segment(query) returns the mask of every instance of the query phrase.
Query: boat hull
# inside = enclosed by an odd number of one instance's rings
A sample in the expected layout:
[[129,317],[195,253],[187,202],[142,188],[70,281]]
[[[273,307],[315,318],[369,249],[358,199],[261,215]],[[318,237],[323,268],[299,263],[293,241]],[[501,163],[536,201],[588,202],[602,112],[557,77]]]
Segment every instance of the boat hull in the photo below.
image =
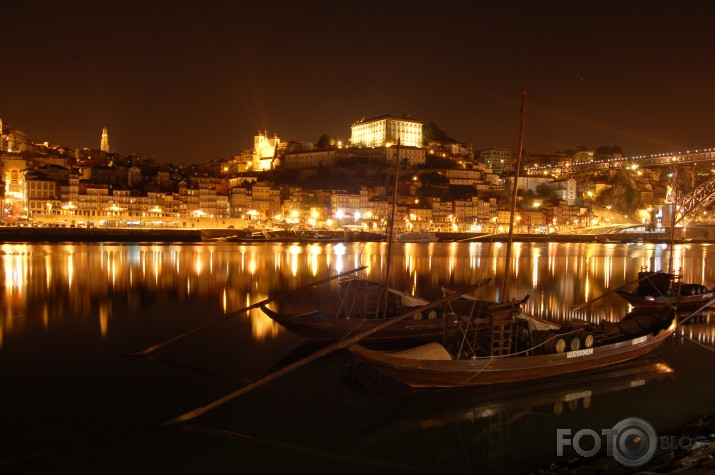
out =
[[695,310],[703,306],[715,298],[715,292],[709,292],[701,294],[693,295],[665,296],[644,296],[638,295],[632,292],[622,291],[616,292],[632,306],[636,308],[664,309],[672,307],[680,311],[689,310]]
[[676,331],[674,321],[668,328],[658,331],[655,335],[651,333],[635,338],[576,351],[554,354],[527,356],[496,357],[460,360],[445,359],[441,360],[411,358],[387,352],[371,350],[357,344],[351,345],[350,349],[356,356],[377,368],[389,376],[412,387],[459,387],[500,384],[531,380],[537,380],[601,368],[641,357],[653,351]]
[[[294,315],[276,312],[265,306],[261,306],[262,311],[273,320],[299,336],[309,340],[326,341],[338,341],[356,334],[370,330],[387,322],[391,318],[346,318],[342,316],[331,315],[321,310],[304,314]],[[450,336],[457,334],[460,330],[457,320],[457,316],[450,314],[446,316],[433,312],[424,312],[428,315],[418,314],[413,318],[396,322],[362,339],[367,342],[397,342],[414,343],[430,341],[442,341],[445,335]],[[489,308],[492,313],[510,313],[519,309],[528,298],[526,295],[522,300],[490,305]],[[428,318],[433,314],[435,318]]]

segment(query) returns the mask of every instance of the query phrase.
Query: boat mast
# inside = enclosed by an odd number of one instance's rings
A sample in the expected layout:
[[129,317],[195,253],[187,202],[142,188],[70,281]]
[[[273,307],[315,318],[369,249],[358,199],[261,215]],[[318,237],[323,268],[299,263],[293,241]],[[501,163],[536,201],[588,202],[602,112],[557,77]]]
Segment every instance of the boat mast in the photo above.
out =
[[400,160],[400,138],[398,138],[396,150],[395,165],[395,180],[393,192],[393,199],[390,222],[389,223],[387,237],[388,242],[387,251],[387,259],[384,283],[384,310],[383,312],[386,316],[387,312],[388,299],[387,297],[388,281],[390,273],[391,261],[391,252],[393,241],[394,224],[395,220],[398,194],[398,184]]
[[508,284],[509,280],[511,255],[513,236],[513,231],[517,198],[518,181],[520,173],[523,145],[524,128],[527,98],[527,90],[522,92],[522,98],[520,114],[520,122],[517,155],[511,200],[508,240],[506,252],[505,275],[503,283],[501,303],[508,301]]
[[671,191],[670,196],[666,196],[666,200],[669,201],[669,209],[671,217],[669,250],[668,273],[673,275],[674,257],[674,253],[675,227],[677,223],[675,213],[676,215],[676,206],[678,190],[678,174],[679,168],[677,165],[674,169],[672,182],[671,183]]

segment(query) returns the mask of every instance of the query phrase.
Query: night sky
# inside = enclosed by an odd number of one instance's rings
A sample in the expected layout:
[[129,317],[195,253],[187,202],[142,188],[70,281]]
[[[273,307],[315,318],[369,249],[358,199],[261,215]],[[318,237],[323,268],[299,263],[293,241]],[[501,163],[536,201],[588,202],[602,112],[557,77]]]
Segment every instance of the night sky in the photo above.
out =
[[387,114],[399,116],[405,113],[425,123],[434,122],[459,141],[472,142],[475,148],[516,147],[521,91],[528,90],[525,148],[528,152],[546,153],[579,146],[620,145],[628,155],[714,147],[715,75],[715,1],[598,1],[461,2],[448,0],[420,1],[343,1],[161,2],[157,1],[51,2],[20,0],[0,6],[0,116],[4,123],[29,134],[33,139],[71,147],[99,148],[102,126],[108,126],[111,150],[124,155],[134,152],[164,162],[204,162],[215,157],[228,158],[251,146],[253,135],[262,130],[286,140],[316,142],[323,132],[347,141],[353,121]]

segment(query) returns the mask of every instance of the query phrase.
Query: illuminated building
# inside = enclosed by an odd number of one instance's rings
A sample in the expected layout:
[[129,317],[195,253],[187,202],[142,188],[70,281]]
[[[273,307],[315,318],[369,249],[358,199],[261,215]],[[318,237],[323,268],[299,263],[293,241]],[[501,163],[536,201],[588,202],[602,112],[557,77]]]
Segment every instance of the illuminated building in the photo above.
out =
[[100,150],[103,152],[109,152],[109,144],[107,128],[105,126],[102,131],[102,133],[100,145]]
[[56,181],[45,175],[35,170],[26,170],[24,176],[24,188],[25,206],[28,217],[47,214],[52,214],[53,210],[58,208],[61,204],[57,196]]
[[423,124],[418,121],[406,118],[400,119],[387,115],[367,120],[361,120],[352,124],[351,129],[351,137],[350,141],[353,146],[370,147],[384,147],[390,144],[396,144],[399,138],[401,145],[409,147],[421,147],[423,142],[422,129]]
[[254,171],[263,171],[272,169],[277,147],[279,146],[280,140],[277,135],[274,134],[273,138],[269,138],[266,133],[260,133],[254,137],[254,148],[252,156],[252,167]]
[[511,150],[494,148],[492,149],[483,150],[479,155],[480,161],[484,163],[486,167],[497,173],[513,170],[514,166]]

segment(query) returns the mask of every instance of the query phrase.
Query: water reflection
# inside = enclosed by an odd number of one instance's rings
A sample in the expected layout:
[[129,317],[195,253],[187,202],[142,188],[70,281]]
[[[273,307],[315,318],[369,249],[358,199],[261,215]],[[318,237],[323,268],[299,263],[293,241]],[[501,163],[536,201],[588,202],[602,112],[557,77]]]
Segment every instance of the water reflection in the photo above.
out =
[[[63,466],[54,459],[64,454],[76,464],[94,453],[97,465],[76,473],[105,473],[110,465],[116,473],[135,473],[160,464],[169,471],[186,471],[189,466],[206,471],[221,471],[228,465],[248,469],[286,460],[280,470],[310,472],[316,464],[301,452],[299,461],[280,449],[281,442],[332,452],[336,473],[348,473],[343,454],[384,462],[385,468],[408,465],[425,470],[444,470],[448,464],[459,472],[532,472],[555,458],[554,441],[557,427],[606,429],[627,416],[643,417],[660,431],[691,422],[693,415],[715,411],[712,369],[715,357],[715,311],[682,325],[680,338],[673,338],[653,355],[664,360],[624,375],[623,366],[528,387],[480,389],[461,391],[412,391],[383,376],[373,392],[341,384],[354,360],[348,352],[333,353],[205,416],[199,421],[277,442],[262,449],[253,443],[220,451],[236,457],[229,462],[215,455],[218,441],[189,438],[180,430],[155,431],[137,440],[138,427],[152,427],[287,364],[286,358],[304,342],[255,310],[173,344],[156,353],[162,362],[115,357],[153,345],[265,299],[339,272],[367,265],[364,275],[380,280],[387,266],[385,243],[310,245],[204,243],[200,244],[106,244],[0,245],[0,373],[6,383],[0,393],[0,406],[12,409],[3,413],[4,442],[0,449],[0,461],[21,460],[28,454],[49,454],[44,466]],[[651,270],[668,266],[669,252],[661,246],[606,244],[521,244],[514,249],[509,295],[531,294],[530,308],[552,318],[619,318],[628,305],[615,295],[594,299],[636,278],[641,266]],[[473,242],[394,245],[390,284],[426,298],[441,297],[441,287],[461,288],[487,276],[495,279],[478,294],[489,299],[498,295],[506,266],[504,246]],[[688,280],[715,284],[713,256],[708,245],[679,246],[673,260]],[[275,304],[287,311],[300,311],[333,304],[337,282],[301,291]],[[573,303],[594,302],[583,310],[573,310]],[[373,464],[357,473],[383,466]]]
[[[555,427],[573,427],[575,417],[598,428],[607,404],[607,395],[639,391],[642,396],[647,385],[672,379],[675,371],[661,358],[646,358],[618,365],[584,375],[576,375],[556,380],[548,380],[532,383],[526,395],[522,384],[442,391],[414,392],[399,400],[385,415],[362,434],[352,446],[351,454],[372,460],[382,460],[424,467],[479,467],[474,473],[528,473],[533,470],[535,460],[542,458],[545,466],[553,452]],[[622,401],[637,400],[634,394],[620,395]],[[442,443],[425,443],[428,439]],[[408,450],[418,446],[421,450]]]
[[[214,318],[321,278],[367,264],[366,277],[382,280],[386,265],[386,243],[306,245],[263,244],[250,246],[224,243],[194,245],[150,244],[109,245],[105,244],[51,244],[37,245],[5,244],[0,246],[0,278],[3,284],[0,312],[0,349],[12,336],[26,331],[29,319],[39,319],[42,328],[47,329],[66,320],[94,320],[100,337],[105,338],[112,332],[112,315],[119,308],[137,308],[169,298],[171,302],[200,302],[218,310]],[[577,318],[597,322],[602,319],[617,320],[628,310],[627,304],[615,295],[601,296],[637,278],[638,271],[668,269],[671,249],[662,245],[516,243],[512,256],[509,295],[515,298],[530,293],[527,311],[558,320]],[[470,243],[395,244],[390,278],[390,285],[429,299],[441,297],[442,287],[458,289],[491,276],[494,283],[477,291],[480,297],[499,300],[505,272],[505,249],[500,243]],[[711,285],[715,282],[715,258],[709,245],[677,245],[673,254],[674,267],[686,280]],[[296,311],[307,310],[318,305],[330,306],[337,283],[333,283],[295,295],[279,305],[291,305]],[[257,340],[277,338],[283,331],[258,311],[249,313],[253,337]],[[687,330],[705,345],[714,344],[708,318],[705,323],[690,325]],[[583,309],[574,309],[574,305],[594,301]]]

